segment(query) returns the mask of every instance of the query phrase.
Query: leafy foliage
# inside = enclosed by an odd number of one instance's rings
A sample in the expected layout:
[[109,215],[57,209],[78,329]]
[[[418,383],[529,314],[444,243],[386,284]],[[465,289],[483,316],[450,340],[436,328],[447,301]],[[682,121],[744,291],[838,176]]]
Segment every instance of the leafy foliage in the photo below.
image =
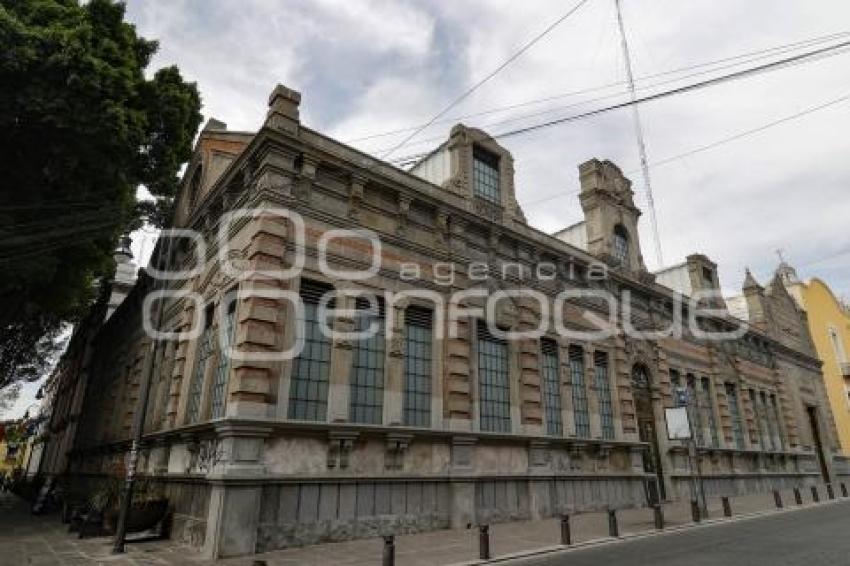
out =
[[[75,320],[94,298],[94,281],[114,269],[111,254],[121,233],[139,226],[143,217],[160,225],[169,217],[181,165],[191,157],[192,141],[200,123],[200,98],[195,84],[185,82],[176,67],[161,68],[148,78],[144,74],[158,45],[137,35],[134,26],[124,21],[124,5],[110,0],[93,0],[82,5],[73,0],[0,0],[0,158],[4,175],[0,178],[0,357],[0,385],[21,374],[20,364],[37,364],[36,358],[44,358],[45,337],[56,333],[64,321]],[[156,203],[136,203],[137,186],[144,185],[156,199]]]

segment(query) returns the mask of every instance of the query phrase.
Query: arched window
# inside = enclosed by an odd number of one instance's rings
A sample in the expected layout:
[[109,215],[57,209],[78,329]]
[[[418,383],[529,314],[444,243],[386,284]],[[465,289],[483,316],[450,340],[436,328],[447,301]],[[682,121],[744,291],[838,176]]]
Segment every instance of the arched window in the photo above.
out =
[[613,238],[613,255],[614,259],[618,265],[623,265],[627,263],[629,254],[629,240],[628,233],[622,225],[618,224],[614,229]]
[[651,383],[649,371],[645,365],[641,364],[636,364],[632,370],[631,379],[633,388],[649,390],[651,387]]
[[202,166],[198,165],[193,174],[190,181],[189,192],[189,197],[188,201],[190,206],[194,206],[195,205],[199,195],[202,175]]

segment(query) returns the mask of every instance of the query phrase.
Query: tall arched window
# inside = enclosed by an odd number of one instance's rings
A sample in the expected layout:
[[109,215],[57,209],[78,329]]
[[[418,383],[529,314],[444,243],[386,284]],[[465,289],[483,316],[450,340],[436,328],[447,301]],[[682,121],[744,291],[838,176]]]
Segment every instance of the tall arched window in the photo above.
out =
[[193,174],[190,181],[189,192],[189,206],[194,206],[196,203],[199,196],[201,180],[203,171],[201,165],[198,165]]
[[622,225],[619,224],[615,226],[613,236],[613,255],[614,259],[618,265],[623,265],[627,263],[629,254],[629,238],[628,233]]

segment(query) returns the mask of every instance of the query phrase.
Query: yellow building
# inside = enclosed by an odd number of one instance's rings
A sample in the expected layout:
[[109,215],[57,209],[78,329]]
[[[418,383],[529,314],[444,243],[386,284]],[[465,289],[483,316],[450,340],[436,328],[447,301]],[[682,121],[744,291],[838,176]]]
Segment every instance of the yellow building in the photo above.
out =
[[850,308],[838,299],[826,283],[816,278],[806,282],[799,281],[793,269],[785,265],[782,274],[787,288],[807,312],[810,330],[818,355],[823,362],[823,374],[843,453],[850,456],[850,357]]

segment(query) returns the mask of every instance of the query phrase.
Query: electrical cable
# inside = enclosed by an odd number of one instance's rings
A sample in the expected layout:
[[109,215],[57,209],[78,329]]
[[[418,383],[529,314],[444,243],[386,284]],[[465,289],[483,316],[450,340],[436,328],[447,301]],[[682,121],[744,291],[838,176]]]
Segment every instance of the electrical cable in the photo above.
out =
[[524,45],[496,68],[465,91],[446,106],[427,122],[418,128],[412,133],[397,144],[381,155],[381,159],[385,159],[393,153],[405,145],[417,135],[473,93],[518,58],[539,41],[587,3],[588,0],[581,0],[564,14]]
[[[850,99],[850,93],[839,97],[766,123],[751,129],[743,131],[710,143],[692,149],[684,152],[657,160],[650,163],[652,167],[662,166],[683,158],[724,145],[763,131],[775,126],[791,121],[835,105]],[[529,206],[579,193],[580,190],[568,191],[523,203],[522,206]],[[624,173],[633,173],[640,169],[630,169]]]
[[[847,36],[850,32],[840,32],[826,35],[736,55],[641,76],[634,78],[638,82],[683,72],[727,62],[742,59],[739,63],[721,68],[728,68],[764,58],[754,56],[759,55],[774,56],[778,53],[784,53],[797,50],[801,47],[815,45]],[[434,121],[431,125],[441,123],[454,122],[465,119],[509,110],[602,90],[626,84],[626,81],[622,80],[545,97],[457,116]],[[345,144],[388,136],[411,131],[427,125],[421,125],[411,126],[362,136],[345,140]]]

